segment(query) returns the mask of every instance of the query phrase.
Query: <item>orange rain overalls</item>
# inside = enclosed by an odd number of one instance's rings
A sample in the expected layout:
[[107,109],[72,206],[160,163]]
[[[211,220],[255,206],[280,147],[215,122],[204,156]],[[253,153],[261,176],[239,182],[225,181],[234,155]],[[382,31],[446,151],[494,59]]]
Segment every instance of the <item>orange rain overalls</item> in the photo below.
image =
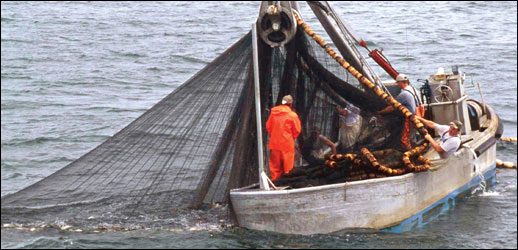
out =
[[[409,118],[405,118],[405,121],[401,139],[401,147],[409,151],[412,147],[409,136],[412,129],[411,128],[411,122]],[[411,93],[414,98],[415,106],[416,104],[415,111],[416,111],[415,115],[420,117],[424,117],[424,113],[425,111],[424,107],[416,96],[414,91],[414,93],[413,93],[407,90],[410,94]]]
[[267,133],[270,134],[270,139],[268,147],[271,151],[269,162],[269,167],[272,180],[277,180],[283,173],[289,173],[293,168],[295,153],[295,144],[294,140],[298,137],[301,131],[301,123],[297,114],[291,110],[290,106],[284,105],[280,105],[273,108],[266,124]]
[[410,125],[410,120],[407,118],[405,118],[405,121],[401,139],[401,147],[405,149],[406,150],[410,150],[412,147],[410,142],[409,135],[411,130]]

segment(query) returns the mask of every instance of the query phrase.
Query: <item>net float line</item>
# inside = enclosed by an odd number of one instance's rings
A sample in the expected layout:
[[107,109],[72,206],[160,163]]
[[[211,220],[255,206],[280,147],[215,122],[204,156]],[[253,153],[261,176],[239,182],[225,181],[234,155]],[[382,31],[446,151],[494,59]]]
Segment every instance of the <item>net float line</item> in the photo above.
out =
[[326,165],[324,166],[327,166],[331,168],[335,168],[338,167],[338,163],[335,161],[330,160],[326,160],[324,164]]
[[[404,169],[392,169],[389,165],[394,167],[394,168],[402,165],[402,163],[397,161],[390,163],[386,165],[380,165],[384,168],[379,168],[382,170],[374,169],[372,168],[371,164],[359,158],[357,154],[333,154],[329,156],[325,162],[325,165],[331,168],[343,167],[347,164],[344,163],[352,163],[349,165],[350,169],[346,177],[346,181],[355,181],[376,178],[381,178],[386,177],[390,175],[402,175],[407,171]],[[392,149],[388,149],[386,150],[375,151],[377,155],[385,155],[394,153],[396,151]],[[373,170],[381,172],[376,173],[370,172]],[[368,166],[372,170],[368,170]]]
[[[415,148],[404,153],[403,156],[402,160],[406,167],[408,172],[419,172],[426,171],[430,168],[431,164],[430,160],[427,159],[421,155],[420,154],[427,148],[428,144],[429,143],[424,143],[423,145]],[[423,164],[417,165],[416,166],[413,162],[412,164],[411,158],[416,158],[416,163],[421,163]]]
[[347,163],[349,162],[353,162],[356,159],[357,155],[355,154],[332,154],[328,156],[327,159],[324,164],[329,167],[331,168],[335,168],[339,166],[343,166]]
[[422,123],[405,107],[394,98],[378,87],[341,57],[318,35],[295,13],[294,12],[294,16],[297,22],[297,25],[300,27],[310,36],[323,48],[325,49],[326,53],[332,57],[336,61],[345,69],[361,82],[360,83],[368,88],[373,90],[375,94],[384,100],[393,107],[398,110],[408,119],[416,126],[420,134],[424,136],[428,134],[428,132]]
[[498,159],[496,161],[496,165],[497,167],[506,168],[517,169],[517,165],[515,163],[508,161],[505,162]]
[[513,142],[517,142],[517,138],[502,137],[501,137],[498,139],[502,141]]
[[334,161],[340,162],[345,160],[352,161],[355,159],[356,159],[357,155],[355,154],[331,154],[328,158],[329,160]]
[[396,150],[392,149],[383,149],[385,150],[380,150],[372,152],[371,153],[376,157],[390,155],[396,153]]
[[[399,111],[416,126],[420,134],[424,136],[428,134],[428,132],[422,123],[404,106],[394,98],[378,87],[341,57],[318,35],[295,13],[294,15],[298,26],[302,29],[318,43],[321,47],[325,49],[326,53],[332,57],[339,64],[369,89],[373,89],[374,93],[390,105]],[[429,161],[423,157],[418,159],[425,164],[415,166],[411,161],[409,156],[403,156],[403,161],[409,170],[419,172],[428,170],[430,167]],[[336,167],[336,162],[330,161],[328,163],[330,167]],[[391,172],[386,166],[382,166],[381,171]],[[352,162],[359,165],[360,164],[357,159]],[[377,164],[373,166],[380,168]]]
[[369,161],[369,165],[378,171],[388,176],[394,176],[401,175],[406,173],[406,169],[393,169],[379,163],[372,153],[367,149],[362,147],[361,152],[365,158]]

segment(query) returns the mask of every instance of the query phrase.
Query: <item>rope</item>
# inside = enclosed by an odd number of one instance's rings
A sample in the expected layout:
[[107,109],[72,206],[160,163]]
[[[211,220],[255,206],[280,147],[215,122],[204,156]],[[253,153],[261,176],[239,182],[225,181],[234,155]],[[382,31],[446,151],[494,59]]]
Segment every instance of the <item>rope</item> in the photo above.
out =
[[310,36],[334,59],[346,70],[360,81],[360,83],[373,90],[375,94],[384,100],[390,105],[401,112],[406,118],[410,119],[411,122],[413,122],[423,136],[427,135],[428,131],[425,129],[423,124],[405,107],[394,98],[378,87],[341,57],[330,47],[328,45],[319,35],[315,34],[307,24],[294,13],[298,26],[300,27]]
[[[370,89],[378,96],[390,105],[399,111],[416,126],[422,136],[428,135],[428,132],[422,123],[410,111],[394,98],[378,87],[341,57],[319,36],[295,13],[294,14],[295,18],[299,27],[301,28],[318,43],[321,47],[325,49],[326,53],[330,56],[353,76],[358,79],[360,83]],[[416,172],[427,171],[430,167],[430,161],[419,154],[421,154],[428,145],[427,142],[421,146],[410,150],[404,153],[402,159],[407,168],[406,171],[395,170],[379,164],[376,159],[367,149],[363,148],[361,153],[369,160],[368,165],[370,165],[380,172],[381,172],[387,175],[400,175],[406,172]],[[341,164],[332,160],[326,161],[326,165],[333,168]],[[415,166],[410,160],[411,156],[417,158],[417,161],[424,164]],[[352,160],[354,164],[358,165],[363,162],[358,159],[352,159],[348,157],[350,162]]]

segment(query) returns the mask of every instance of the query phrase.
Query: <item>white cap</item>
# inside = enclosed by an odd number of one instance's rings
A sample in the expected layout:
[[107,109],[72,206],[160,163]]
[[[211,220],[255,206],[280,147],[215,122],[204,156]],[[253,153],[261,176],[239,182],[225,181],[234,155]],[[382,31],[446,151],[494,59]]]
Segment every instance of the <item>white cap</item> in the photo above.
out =
[[401,81],[408,81],[408,77],[404,74],[399,74],[396,78],[396,82]]
[[282,100],[282,104],[292,104],[293,100],[293,99],[291,95],[287,95],[283,97]]

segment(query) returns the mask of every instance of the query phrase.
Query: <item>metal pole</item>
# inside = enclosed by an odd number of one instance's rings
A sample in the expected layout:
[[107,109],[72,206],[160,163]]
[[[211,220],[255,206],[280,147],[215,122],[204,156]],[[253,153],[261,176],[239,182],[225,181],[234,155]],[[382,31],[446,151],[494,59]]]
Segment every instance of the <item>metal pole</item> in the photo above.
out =
[[322,25],[332,41],[339,51],[343,58],[370,80],[370,81],[374,83],[376,82],[370,72],[366,71],[362,63],[353,51],[351,47],[339,34],[335,27],[330,20],[326,12],[321,8],[322,4],[319,2],[309,2],[308,0],[308,4]]
[[261,115],[260,98],[259,75],[258,55],[257,34],[257,30],[255,22],[252,26],[252,37],[253,59],[254,74],[255,96],[256,117],[257,125],[257,137],[258,149],[259,171],[259,181],[261,190],[269,190],[268,183],[265,183],[265,179],[263,178],[264,172],[264,159],[262,135],[262,126]]
[[483,104],[484,113],[487,117],[487,110],[483,96],[481,90],[480,83],[477,82],[477,86],[481,97],[482,104]]

